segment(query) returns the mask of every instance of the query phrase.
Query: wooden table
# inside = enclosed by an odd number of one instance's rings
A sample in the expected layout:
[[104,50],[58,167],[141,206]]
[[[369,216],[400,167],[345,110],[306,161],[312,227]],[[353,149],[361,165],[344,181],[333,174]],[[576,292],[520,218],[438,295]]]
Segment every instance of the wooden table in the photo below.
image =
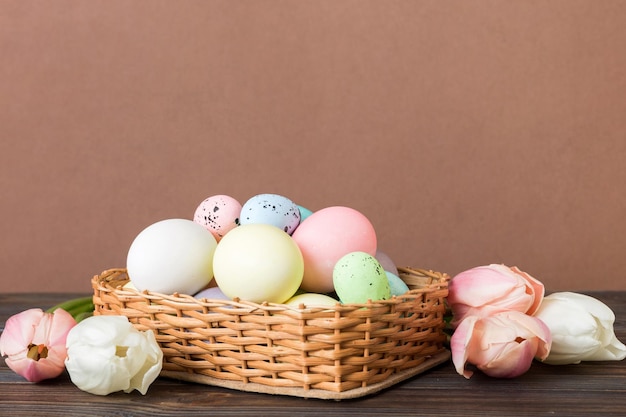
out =
[[[115,393],[108,396],[96,396],[81,391],[71,383],[67,374],[53,380],[37,384],[28,383],[10,370],[2,360],[0,364],[0,416],[162,416],[169,415],[192,416],[255,416],[259,417],[336,416],[447,416],[626,416],[626,362],[592,362],[576,365],[556,366],[534,363],[529,372],[518,378],[509,380],[489,378],[478,372],[469,381],[457,374],[452,365],[448,362],[372,396],[343,401],[323,400],[249,393],[161,378],[154,382],[145,397],[138,393]],[[40,307],[44,309],[81,294],[0,294],[0,322],[3,326],[9,316],[27,308]],[[609,305],[616,314],[616,333],[621,342],[626,342],[626,292],[595,292],[590,294]]]

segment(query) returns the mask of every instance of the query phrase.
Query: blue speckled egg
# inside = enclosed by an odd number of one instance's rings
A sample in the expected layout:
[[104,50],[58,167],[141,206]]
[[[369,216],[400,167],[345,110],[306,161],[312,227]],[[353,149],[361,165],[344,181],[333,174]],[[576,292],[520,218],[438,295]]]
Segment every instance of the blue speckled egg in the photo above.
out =
[[240,220],[240,225],[251,224],[267,224],[275,226],[281,229],[291,235],[299,225],[301,217],[299,207],[292,201],[288,198],[277,194],[259,194],[246,201],[241,209]]

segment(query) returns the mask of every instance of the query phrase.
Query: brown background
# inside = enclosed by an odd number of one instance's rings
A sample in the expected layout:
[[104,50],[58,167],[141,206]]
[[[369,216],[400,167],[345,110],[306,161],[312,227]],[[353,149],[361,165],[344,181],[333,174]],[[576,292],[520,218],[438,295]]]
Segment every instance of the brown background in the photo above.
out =
[[199,202],[213,194],[229,194],[243,202],[257,193],[280,193],[313,210],[333,205],[348,205],[366,214],[378,230],[380,247],[399,263],[454,273],[489,262],[516,265],[545,282],[549,290],[626,289],[626,192],[626,53],[626,2],[620,1],[330,1],[149,1],[0,1],[0,257],[2,270],[0,292],[49,291],[90,291],[89,278],[106,268],[124,266],[127,250],[135,235],[152,222],[171,217],[191,217]]

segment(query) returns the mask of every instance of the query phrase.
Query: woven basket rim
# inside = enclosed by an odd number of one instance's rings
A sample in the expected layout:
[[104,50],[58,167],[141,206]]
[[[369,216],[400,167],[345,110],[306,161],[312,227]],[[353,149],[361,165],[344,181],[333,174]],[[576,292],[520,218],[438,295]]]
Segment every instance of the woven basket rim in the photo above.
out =
[[387,300],[369,300],[364,303],[342,303],[338,300],[335,305],[289,305],[280,303],[266,302],[258,303],[235,298],[231,300],[219,299],[196,298],[192,295],[175,292],[170,294],[147,290],[140,291],[132,288],[122,288],[118,286],[114,286],[109,282],[109,278],[126,275],[126,282],[130,281],[126,268],[113,268],[107,269],[92,278],[92,285],[102,291],[115,293],[117,297],[141,298],[153,300],[167,301],[177,304],[181,303],[187,306],[194,305],[199,307],[226,306],[249,310],[280,311],[291,310],[299,312],[306,311],[332,311],[353,310],[359,308],[369,308],[402,303],[408,299],[417,297],[434,289],[447,288],[450,278],[449,274],[432,270],[410,267],[398,267],[398,275],[409,274],[418,275],[425,279],[431,279],[432,281],[419,288],[414,288],[399,296],[393,296]]
[[449,358],[443,344],[445,340],[443,315],[450,277],[444,273],[409,267],[398,268],[399,277],[407,283],[410,291],[387,300],[318,306],[293,305],[218,299],[198,299],[186,294],[165,294],[122,287],[130,281],[126,268],[109,269],[93,277],[95,314],[118,314],[126,316],[138,330],[152,330],[164,354],[162,374],[185,380],[249,391],[309,397],[341,399],[367,395],[437,365]]

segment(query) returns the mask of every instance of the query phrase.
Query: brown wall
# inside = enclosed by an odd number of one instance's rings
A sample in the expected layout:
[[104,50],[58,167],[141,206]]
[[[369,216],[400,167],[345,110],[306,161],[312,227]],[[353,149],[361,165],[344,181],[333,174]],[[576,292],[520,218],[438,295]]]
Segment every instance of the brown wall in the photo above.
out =
[[516,265],[545,282],[549,290],[626,289],[626,117],[626,2],[620,1],[311,1],[180,1],[71,1],[37,2],[15,0],[0,2],[0,228],[1,292],[50,291],[88,292],[90,276],[110,267],[124,266],[130,241],[148,224],[169,217],[191,217],[199,201],[213,194],[229,194],[243,201],[258,193],[280,193],[313,210],[333,205],[348,205],[368,215],[378,231],[380,247],[399,263],[454,273],[489,262]]

